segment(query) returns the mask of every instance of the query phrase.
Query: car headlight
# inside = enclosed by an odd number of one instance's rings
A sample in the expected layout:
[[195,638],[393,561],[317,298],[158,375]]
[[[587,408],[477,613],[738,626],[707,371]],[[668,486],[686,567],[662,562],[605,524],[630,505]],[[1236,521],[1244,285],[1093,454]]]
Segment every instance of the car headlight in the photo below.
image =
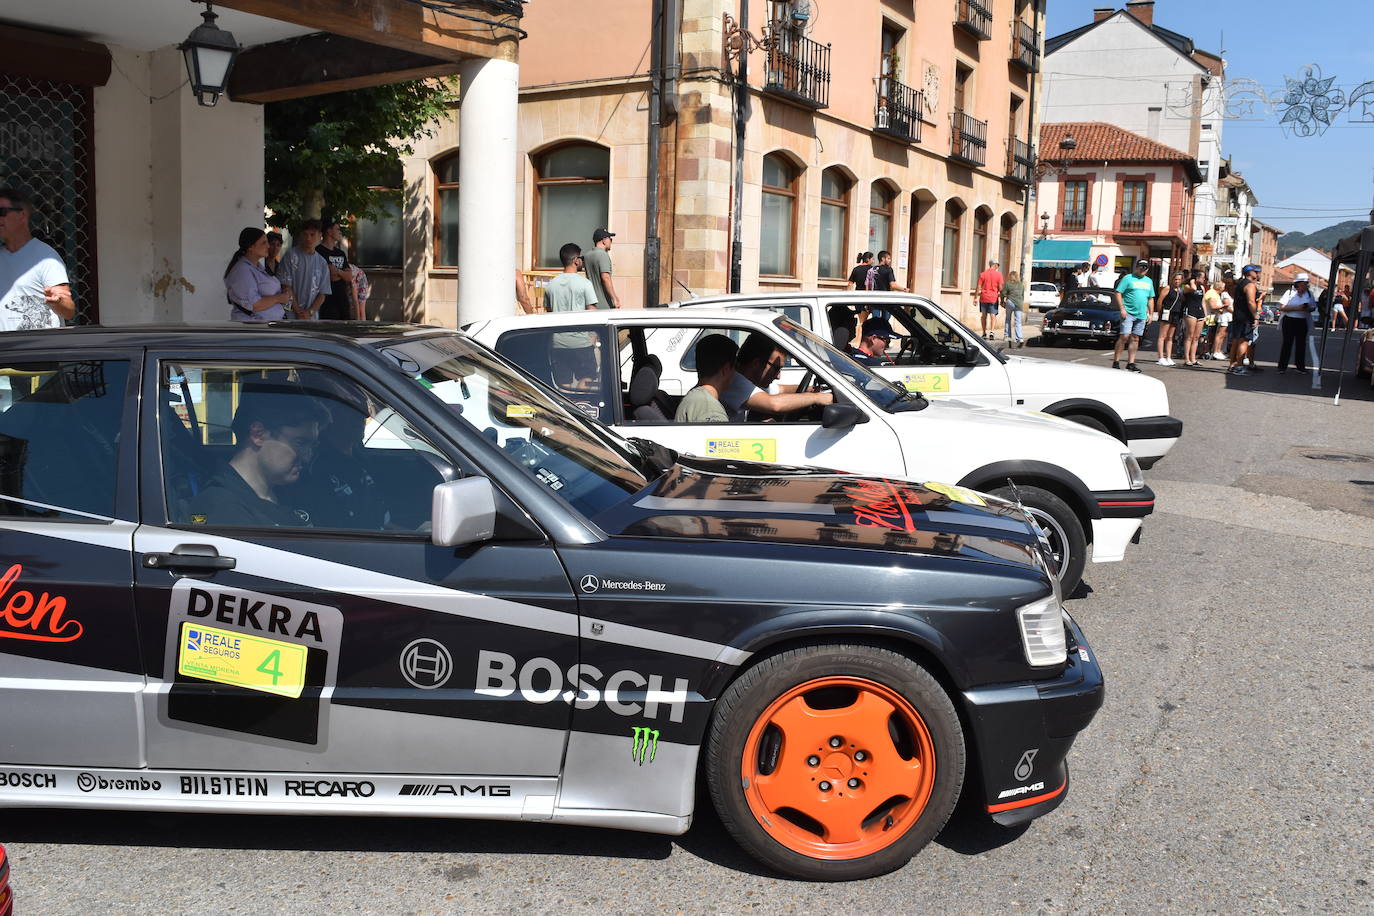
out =
[[1145,484],[1143,476],[1143,472],[1138,462],[1131,453],[1123,453],[1121,456],[1129,481],[1130,489],[1135,490],[1142,489]]
[[1067,658],[1067,645],[1063,616],[1057,593],[1017,609],[1017,616],[1027,660],[1032,667],[1045,667],[1065,664]]

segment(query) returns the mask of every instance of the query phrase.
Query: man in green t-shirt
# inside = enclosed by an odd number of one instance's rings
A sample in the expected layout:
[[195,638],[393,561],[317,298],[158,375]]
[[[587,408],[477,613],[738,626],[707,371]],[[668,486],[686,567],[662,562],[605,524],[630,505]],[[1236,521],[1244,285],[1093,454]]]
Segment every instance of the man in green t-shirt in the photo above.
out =
[[593,248],[584,253],[584,265],[587,277],[592,283],[596,296],[597,308],[621,308],[621,303],[611,280],[612,266],[609,252],[615,235],[604,228],[597,228],[593,234]]
[[[597,304],[596,293],[589,279],[578,274],[582,261],[582,251],[576,243],[567,243],[560,248],[560,258],[564,271],[547,282],[544,295],[544,305],[549,312],[568,312],[594,309]],[[552,359],[558,381],[580,388],[596,375],[595,336],[583,331],[555,333],[552,337]]]
[[1144,334],[1147,318],[1153,308],[1156,293],[1153,280],[1146,275],[1150,267],[1149,260],[1139,259],[1135,264],[1131,274],[1123,276],[1116,285],[1114,299],[1121,312],[1121,325],[1119,335],[1115,345],[1112,368],[1121,369],[1120,360],[1123,347],[1128,351],[1127,371],[1141,372],[1135,361],[1140,338]]
[[675,422],[690,423],[729,423],[728,415],[720,400],[721,394],[730,384],[735,374],[735,362],[739,346],[730,338],[722,334],[709,334],[699,339],[694,349],[696,369],[698,374],[698,385],[691,390],[678,405],[674,418]]

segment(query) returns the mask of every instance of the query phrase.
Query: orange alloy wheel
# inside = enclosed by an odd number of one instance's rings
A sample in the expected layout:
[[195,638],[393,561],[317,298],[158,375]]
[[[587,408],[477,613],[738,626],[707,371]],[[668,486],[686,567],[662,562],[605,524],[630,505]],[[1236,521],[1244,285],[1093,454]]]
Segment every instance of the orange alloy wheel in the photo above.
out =
[[919,820],[931,797],[935,779],[935,748],[924,719],[906,699],[883,684],[864,678],[835,676],[813,679],[789,689],[764,710],[753,725],[744,745],[741,774],[745,798],[754,817],[770,836],[792,852],[818,859],[848,860],[870,855],[896,842]]

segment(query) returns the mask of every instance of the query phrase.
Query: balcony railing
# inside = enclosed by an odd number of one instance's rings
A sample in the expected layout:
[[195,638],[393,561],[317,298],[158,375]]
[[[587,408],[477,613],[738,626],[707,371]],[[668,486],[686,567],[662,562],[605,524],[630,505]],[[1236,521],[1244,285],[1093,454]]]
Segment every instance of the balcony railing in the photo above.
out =
[[988,9],[976,0],[957,0],[957,7],[955,25],[960,27],[982,40],[988,40],[991,36],[991,14]]
[[920,114],[923,102],[922,93],[887,76],[880,76],[876,81],[877,96],[875,106],[875,131],[909,142],[919,142],[921,138],[921,121]]
[[764,91],[793,101],[813,109],[827,108],[830,77],[830,47],[803,36],[792,27],[782,22],[774,22],[770,29],[773,40],[768,47]]
[[1031,73],[1039,70],[1039,48],[1038,35],[1033,27],[1019,20],[1014,20],[1013,25],[1010,56],[1012,62],[1021,66]]
[[1012,137],[1008,144],[1008,151],[1006,169],[1006,174],[1010,179],[1028,187],[1033,181],[1033,159],[1030,145]]
[[1123,212],[1121,219],[1121,231],[1126,232],[1144,232],[1146,220],[1144,209],[1140,210],[1128,210]]
[[1063,211],[1061,223],[1061,230],[1071,232],[1078,232],[1085,231],[1086,227],[1086,213],[1085,209],[1071,209]]
[[975,119],[963,112],[957,110],[952,113],[951,156],[970,164],[981,166],[986,164],[986,134],[987,122]]

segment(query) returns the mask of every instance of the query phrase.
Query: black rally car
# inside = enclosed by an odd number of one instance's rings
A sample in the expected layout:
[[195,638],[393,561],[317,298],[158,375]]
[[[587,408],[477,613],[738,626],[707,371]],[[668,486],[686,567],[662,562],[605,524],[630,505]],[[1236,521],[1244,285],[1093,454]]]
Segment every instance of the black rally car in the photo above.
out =
[[1067,790],[1066,752],[1102,703],[1102,675],[1047,573],[1042,543],[1020,508],[955,487],[743,462],[692,459],[612,433],[465,336],[435,328],[319,324],[64,330],[7,334],[0,381],[0,805],[281,813],[434,815],[612,826],[674,834],[689,829],[700,770],[725,822],[744,847],[777,870],[813,879],[849,879],[898,868],[936,834],[965,790],[1002,824],[1026,821],[1058,807]]

